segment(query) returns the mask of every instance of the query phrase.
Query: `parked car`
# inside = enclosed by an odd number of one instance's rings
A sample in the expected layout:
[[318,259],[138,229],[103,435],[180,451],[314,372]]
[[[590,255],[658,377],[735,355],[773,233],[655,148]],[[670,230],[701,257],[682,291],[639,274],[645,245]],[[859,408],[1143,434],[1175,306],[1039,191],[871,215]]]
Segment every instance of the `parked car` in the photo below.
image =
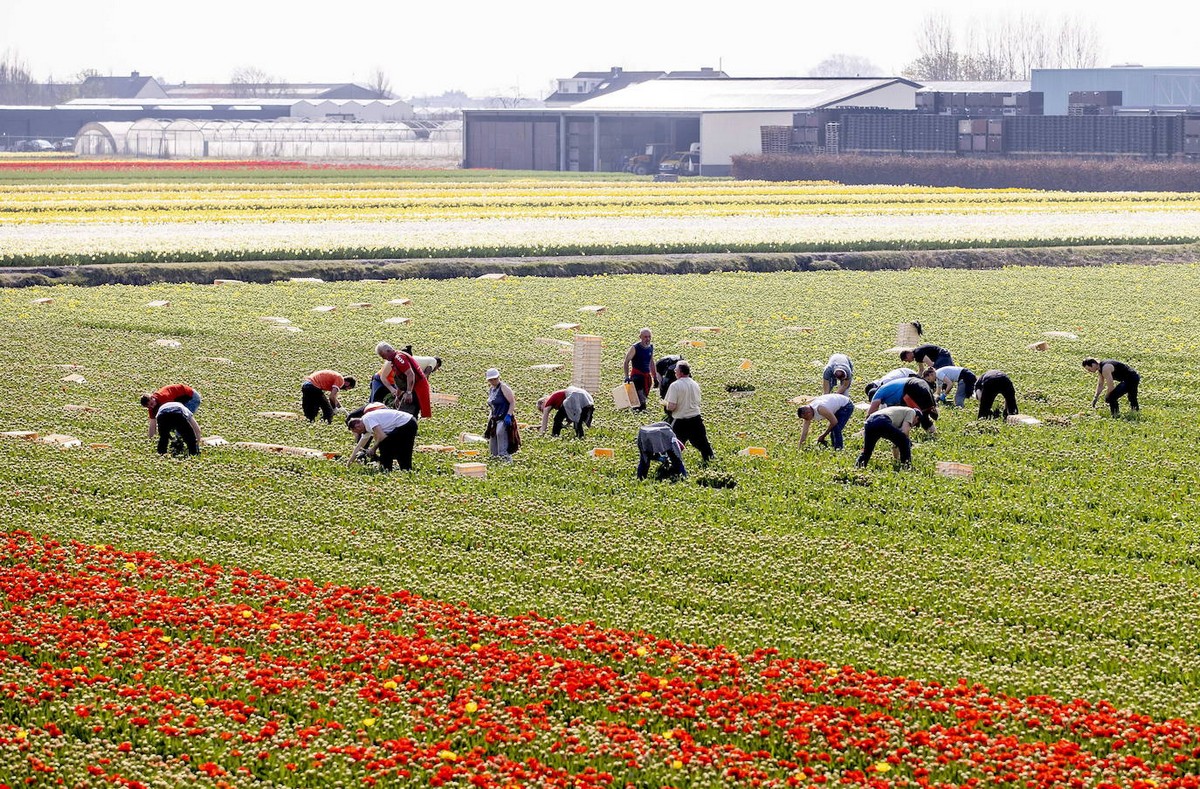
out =
[[58,141],[55,145],[55,150],[67,152],[74,151],[75,145],[75,137],[66,137]]
[[660,161],[658,172],[664,175],[698,175],[700,171],[700,155],[699,151],[674,152]]
[[48,140],[40,139],[26,139],[18,142],[13,149],[19,152],[40,152],[55,151],[54,146]]

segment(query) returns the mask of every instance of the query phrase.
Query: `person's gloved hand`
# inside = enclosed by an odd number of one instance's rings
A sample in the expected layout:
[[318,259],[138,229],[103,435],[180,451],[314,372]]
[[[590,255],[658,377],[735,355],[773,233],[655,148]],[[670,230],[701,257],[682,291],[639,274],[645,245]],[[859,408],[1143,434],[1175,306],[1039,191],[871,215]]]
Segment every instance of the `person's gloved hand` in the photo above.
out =
[[511,426],[513,423],[513,417],[510,413],[504,416],[504,424],[507,426]]
[[633,377],[631,376],[626,376],[624,380],[624,383],[628,384],[633,382]]

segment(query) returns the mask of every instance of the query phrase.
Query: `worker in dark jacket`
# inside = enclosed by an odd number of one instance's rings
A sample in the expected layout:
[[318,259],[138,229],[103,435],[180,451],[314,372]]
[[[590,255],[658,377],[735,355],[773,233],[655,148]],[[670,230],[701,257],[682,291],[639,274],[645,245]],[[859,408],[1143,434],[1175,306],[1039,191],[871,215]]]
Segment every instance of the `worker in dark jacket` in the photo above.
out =
[[[975,395],[979,402],[978,419],[984,419],[1005,417],[1018,414],[1018,407],[1013,383],[1007,374],[999,370],[990,370],[978,377],[975,386]],[[992,406],[998,396],[1004,399],[1004,411],[993,410]]]
[[1119,415],[1119,398],[1127,394],[1130,408],[1135,413],[1139,411],[1138,390],[1140,379],[1138,372],[1123,362],[1111,359],[1099,360],[1090,357],[1083,360],[1082,365],[1084,369],[1097,374],[1099,378],[1092,405],[1095,409],[1101,393],[1106,390],[1105,399],[1114,417]]
[[930,344],[925,344],[911,350],[900,351],[899,358],[906,363],[915,361],[918,365],[918,369],[922,371],[927,367],[939,368],[954,365],[953,360],[949,351],[941,346]]
[[936,418],[937,411],[932,390],[927,382],[922,377],[909,377],[888,382],[874,392],[867,413],[869,417],[882,407],[902,405],[921,410],[923,414],[927,414]]

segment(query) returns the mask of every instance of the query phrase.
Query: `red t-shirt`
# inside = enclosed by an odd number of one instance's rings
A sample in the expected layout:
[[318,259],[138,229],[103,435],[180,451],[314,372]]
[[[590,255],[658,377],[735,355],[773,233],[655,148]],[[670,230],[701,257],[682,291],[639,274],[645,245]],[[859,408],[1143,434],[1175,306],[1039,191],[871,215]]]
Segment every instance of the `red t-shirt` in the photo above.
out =
[[332,370],[321,370],[315,372],[308,376],[306,380],[312,383],[319,389],[328,392],[332,391],[332,387],[342,388],[345,383],[344,377],[337,372]]
[[396,374],[403,374],[406,378],[409,368],[414,371],[414,387],[425,380],[423,368],[413,357],[401,351],[396,351],[386,359],[392,364],[392,373],[387,377],[388,383],[396,384]]
[[186,385],[180,384],[171,384],[161,388],[152,394],[159,405],[148,410],[152,418],[157,415],[158,407],[169,402],[185,402],[191,399],[195,394],[194,389]]
[[546,407],[555,409],[562,408],[567,392],[564,390],[560,390],[553,393],[546,398]]

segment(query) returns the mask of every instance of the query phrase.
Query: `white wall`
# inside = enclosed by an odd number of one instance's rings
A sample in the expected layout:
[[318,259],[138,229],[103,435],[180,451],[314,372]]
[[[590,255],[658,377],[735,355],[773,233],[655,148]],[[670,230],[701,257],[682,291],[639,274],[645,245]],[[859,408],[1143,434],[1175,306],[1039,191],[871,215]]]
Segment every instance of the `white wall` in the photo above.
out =
[[706,113],[701,115],[700,124],[701,158],[702,174],[727,175],[733,155],[761,153],[761,126],[792,126],[794,113],[790,111],[769,112],[738,112]]
[[871,107],[881,107],[890,109],[905,110],[915,109],[916,105],[915,99],[916,91],[915,87],[901,83],[896,83],[867,93],[861,96],[831,105],[836,108]]

